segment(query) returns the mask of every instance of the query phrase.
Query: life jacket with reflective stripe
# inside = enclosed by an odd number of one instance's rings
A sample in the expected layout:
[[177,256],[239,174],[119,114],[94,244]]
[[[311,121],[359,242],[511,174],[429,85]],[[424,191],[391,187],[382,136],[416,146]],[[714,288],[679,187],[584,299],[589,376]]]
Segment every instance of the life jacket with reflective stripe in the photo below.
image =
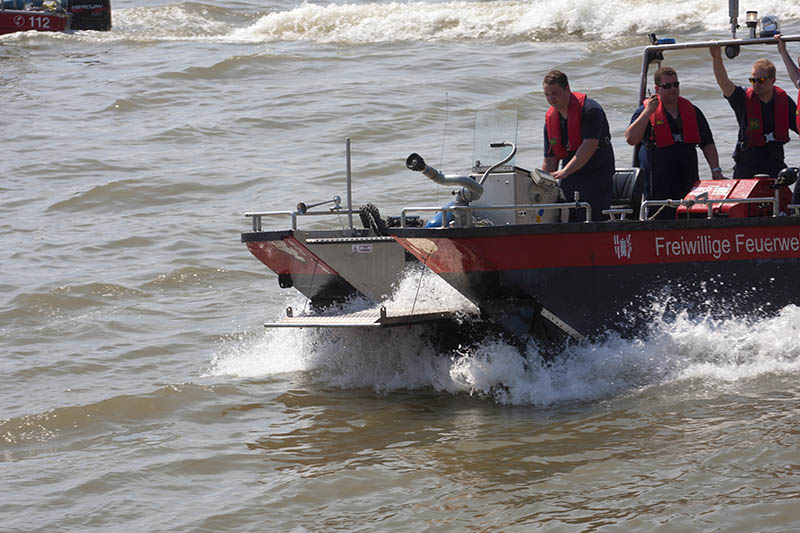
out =
[[546,127],[548,136],[549,144],[553,154],[559,160],[566,158],[569,151],[575,151],[582,144],[581,127],[581,121],[582,109],[586,98],[585,94],[572,92],[570,96],[567,113],[568,142],[565,147],[562,137],[560,115],[558,111],[555,107],[551,106],[546,113]]
[[[765,134],[763,128],[763,120],[761,110],[761,100],[756,96],[752,87],[747,89],[746,94],[746,112],[747,128],[745,137],[745,141],[752,146],[764,146],[766,143]],[[789,141],[788,106],[789,99],[785,91],[774,85],[773,103],[774,109],[774,137],[777,142],[785,143]]]
[[[679,97],[678,104],[679,115],[681,119],[682,127],[681,135],[683,143],[690,144],[700,144],[700,135],[695,107],[685,98]],[[676,142],[668,121],[667,112],[662,103],[661,102],[655,112],[649,118],[656,144],[658,148],[669,146]]]

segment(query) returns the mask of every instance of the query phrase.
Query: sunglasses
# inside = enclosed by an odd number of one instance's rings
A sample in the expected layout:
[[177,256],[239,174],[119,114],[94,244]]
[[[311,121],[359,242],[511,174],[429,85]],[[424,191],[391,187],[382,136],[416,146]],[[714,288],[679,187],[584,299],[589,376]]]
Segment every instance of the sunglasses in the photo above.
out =
[[658,86],[663,89],[668,89],[673,88],[671,87],[677,88],[681,85],[679,81],[675,81],[675,82],[661,84],[661,85]]
[[763,77],[750,77],[749,80],[751,84],[762,83],[763,83],[769,79],[771,78]]

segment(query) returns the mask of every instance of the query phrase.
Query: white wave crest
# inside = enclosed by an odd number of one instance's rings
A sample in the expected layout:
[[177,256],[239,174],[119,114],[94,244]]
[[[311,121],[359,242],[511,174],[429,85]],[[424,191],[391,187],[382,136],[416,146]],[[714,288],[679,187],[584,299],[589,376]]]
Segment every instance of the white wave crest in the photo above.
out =
[[[360,43],[403,41],[492,41],[560,40],[566,34],[584,34],[592,36],[613,37],[636,33],[641,34],[666,29],[671,33],[696,30],[725,30],[729,27],[728,2],[723,0],[700,2],[692,0],[613,0],[605,2],[588,2],[584,0],[537,0],[539,1],[449,2],[332,3],[325,5],[305,3],[294,9],[267,14],[251,26],[236,30],[229,35],[232,40],[253,41],[298,41]],[[793,0],[755,1],[746,9],[756,9],[763,14],[776,14],[786,21],[800,21],[800,5]]]
[[[319,4],[304,2],[295,8],[267,13],[251,24],[244,26],[253,16],[251,12],[192,2],[186,2],[156,7],[116,8],[113,15],[114,29],[110,32],[76,32],[72,34],[10,34],[1,39],[73,39],[102,42],[123,40],[152,41],[190,41],[231,43],[292,42],[298,41],[353,44],[396,42],[511,42],[572,40],[576,38],[605,39],[656,32],[660,34],[677,35],[707,31],[719,32],[721,38],[729,35],[728,1],[722,0],[698,2],[692,0],[612,0],[605,2],[588,2],[584,0],[506,0],[502,1],[472,1],[350,2]],[[779,16],[787,33],[795,33],[800,16],[800,4],[793,0],[755,0],[741,8],[740,21],[743,25],[745,8]]]
[[186,3],[156,7],[139,7],[114,11],[113,29],[112,34],[119,38],[146,40],[205,40],[229,33],[232,29],[230,24],[221,20],[220,12],[213,12],[204,5]]
[[396,313],[416,311],[420,312],[430,312],[442,309],[446,309],[460,312],[466,315],[479,315],[479,309],[440,277],[417,263],[408,267],[394,287],[392,295],[383,304],[391,314],[394,309]]

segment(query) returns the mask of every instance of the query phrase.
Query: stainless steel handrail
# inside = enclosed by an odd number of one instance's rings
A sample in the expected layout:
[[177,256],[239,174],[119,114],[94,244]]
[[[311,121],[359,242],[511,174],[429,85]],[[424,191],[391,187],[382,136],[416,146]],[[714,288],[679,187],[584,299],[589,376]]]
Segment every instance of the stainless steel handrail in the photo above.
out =
[[322,212],[312,212],[300,213],[296,211],[275,211],[253,212],[247,212],[243,214],[247,218],[252,218],[252,225],[254,233],[262,231],[262,217],[266,217],[291,216],[291,230],[297,230],[297,216],[319,216],[342,215],[346,214],[350,216],[361,213],[360,210],[339,209],[334,211]]
[[407,207],[402,210],[400,218],[402,228],[406,228],[406,215],[410,212],[438,212],[442,213],[442,228],[447,227],[447,212],[456,212],[465,211],[467,216],[467,227],[471,227],[471,215],[473,211],[492,211],[515,210],[538,209],[549,210],[572,209],[586,209],[586,222],[592,222],[592,210],[591,205],[587,202],[573,202],[571,203],[533,204],[507,205],[487,206],[453,206],[431,207],[426,206],[422,207]]
[[[778,40],[773,37],[764,37],[766,38],[729,39],[667,44],[655,44],[645,47],[642,58],[642,62],[639,95],[635,107],[640,106],[646,97],[648,72],[652,57],[658,52],[673,50],[681,50],[703,48],[709,48],[713,46],[721,46],[764,45],[778,44]],[[800,35],[790,35],[788,36],[781,36],[781,40],[789,42],[792,41],[800,41]],[[632,159],[635,167],[636,166],[638,145],[633,147],[633,154]]]
[[[400,217],[401,227],[407,228],[407,214],[411,212],[437,212],[442,213],[442,228],[447,226],[447,212],[464,213],[467,217],[468,223],[467,227],[471,227],[471,216],[473,211],[499,211],[537,209],[549,210],[572,209],[586,209],[586,215],[585,222],[592,222],[592,208],[588,202],[570,203],[530,204],[483,206],[441,206],[437,207],[429,206],[407,207],[402,209]],[[702,198],[687,200],[643,200],[640,207],[639,221],[645,221],[652,220],[647,216],[648,208],[663,206],[669,207],[692,206],[698,204],[707,205],[707,219],[713,218],[713,206],[723,204],[748,203],[771,203],[773,207],[773,216],[779,216],[780,212],[779,197],[759,197],[757,198],[713,199]],[[291,217],[291,230],[297,230],[297,218],[309,216],[327,216],[349,214],[360,214],[360,210],[346,210],[342,209],[328,212],[315,212],[299,213],[295,211],[277,211],[245,212],[244,216],[252,219],[253,232],[262,232],[262,217]],[[608,214],[631,214],[632,209],[611,209],[604,211]],[[800,215],[800,204],[791,204],[786,206],[793,211],[792,216]],[[628,222],[634,219],[621,219]]]
[[642,221],[650,220],[647,215],[647,209],[651,207],[657,206],[678,207],[683,206],[690,207],[696,204],[702,204],[707,206],[707,219],[713,218],[713,205],[718,204],[751,203],[769,203],[773,204],[773,216],[779,216],[775,213],[779,211],[779,205],[776,197],[763,197],[759,198],[723,199],[708,199],[704,198],[688,200],[642,200],[639,218]]
[[[773,37],[764,37],[766,38],[744,39],[730,39],[668,44],[656,44],[645,47],[643,54],[640,87],[638,106],[644,100],[647,86],[647,77],[650,60],[649,59],[654,52],[673,50],[680,50],[702,48],[709,48],[713,46],[735,46],[765,44],[766,45],[777,44],[778,40]],[[800,35],[781,36],[782,41],[800,41]]]
[[[442,212],[443,228],[446,224],[446,212],[465,212],[469,221],[473,211],[494,211],[528,209],[542,209],[546,210],[565,209],[586,209],[586,222],[591,222],[592,214],[591,205],[587,202],[574,202],[570,203],[536,204],[487,206],[476,206],[406,207],[401,212],[401,227],[406,228],[406,213],[411,212]],[[291,227],[293,231],[297,230],[297,218],[308,216],[324,216],[348,214],[361,214],[360,210],[337,209],[332,211],[310,212],[300,213],[296,211],[271,211],[249,212],[244,213],[245,218],[252,218],[252,227],[254,232],[262,232],[262,217],[291,217]]]

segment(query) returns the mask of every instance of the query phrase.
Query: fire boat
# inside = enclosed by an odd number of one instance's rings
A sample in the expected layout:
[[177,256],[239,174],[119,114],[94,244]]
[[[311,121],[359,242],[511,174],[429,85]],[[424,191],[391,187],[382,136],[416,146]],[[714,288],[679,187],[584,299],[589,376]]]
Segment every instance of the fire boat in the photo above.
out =
[[[613,179],[613,201],[604,221],[592,221],[591,205],[576,198],[565,198],[555,179],[540,170],[529,171],[513,164],[516,144],[493,126],[509,118],[476,120],[474,164],[466,175],[446,175],[427,164],[422,156],[411,153],[405,166],[442,186],[454,187],[456,200],[444,206],[405,207],[398,215],[384,218],[371,203],[356,209],[352,206],[349,138],[346,147],[346,206],[338,195],[328,202],[300,203],[293,210],[244,213],[252,222],[252,230],[240,235],[250,252],[277,275],[280,288],[294,287],[311,302],[310,312],[297,314],[289,307],[286,318],[266,325],[273,327],[389,327],[459,319],[456,309],[388,310],[383,304],[400,277],[413,264],[437,275],[475,306],[481,319],[517,340],[570,338],[580,342],[614,331],[624,334],[648,320],[643,312],[657,299],[683,309],[737,316],[774,313],[787,305],[800,303],[796,277],[800,269],[800,205],[791,204],[791,185],[797,180],[798,168],[786,168],[775,178],[700,180],[686,197],[664,200],[645,200],[639,167],[618,168]],[[741,46],[775,45],[772,34],[736,39],[738,2],[731,2],[732,39],[689,43],[650,37],[651,44],[644,49],[638,103],[645,98],[648,70],[653,63],[660,65],[667,51],[722,46],[729,58],[737,56]],[[300,230],[297,222],[309,216],[347,216],[348,228],[333,230]],[[331,304],[355,298],[374,303],[372,308],[354,313],[325,313]],[[265,230],[263,220],[277,217],[291,221],[287,229]],[[676,208],[675,219],[660,219],[655,216],[665,207]],[[568,222],[571,210],[579,213],[581,222]],[[800,36],[784,36],[785,41],[800,41]],[[500,130],[517,131],[515,125]]]
[[111,11],[110,0],[0,0],[0,35],[18,32],[31,31],[42,31],[59,32],[75,30],[111,31]]

